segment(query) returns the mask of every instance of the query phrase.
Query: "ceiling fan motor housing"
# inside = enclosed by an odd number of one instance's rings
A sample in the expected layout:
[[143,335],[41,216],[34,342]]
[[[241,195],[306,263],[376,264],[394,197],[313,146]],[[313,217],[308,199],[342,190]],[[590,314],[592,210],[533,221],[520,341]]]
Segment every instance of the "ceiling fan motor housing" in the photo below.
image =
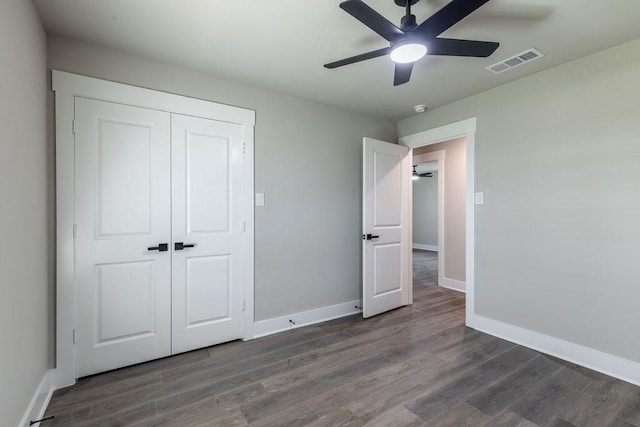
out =
[[[396,5],[402,7],[406,7],[407,1],[408,0],[394,0]],[[410,5],[412,5],[416,4],[419,0],[411,0]]]
[[412,14],[410,14],[402,17],[401,22],[401,29],[406,32],[407,31],[413,31],[418,25],[416,20],[416,16]]

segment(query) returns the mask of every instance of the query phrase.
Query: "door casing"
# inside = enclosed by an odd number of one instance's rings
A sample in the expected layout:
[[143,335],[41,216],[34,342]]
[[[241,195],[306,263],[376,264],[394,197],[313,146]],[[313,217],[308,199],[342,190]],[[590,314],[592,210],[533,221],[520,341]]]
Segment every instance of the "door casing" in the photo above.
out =
[[[466,150],[466,305],[465,322],[467,326],[473,328],[475,324],[475,259],[474,254],[475,236],[474,232],[475,216],[475,136],[478,120],[475,117],[435,128],[400,138],[399,143],[410,148],[415,148],[442,142],[465,136],[467,145]],[[411,221],[408,227],[412,227]],[[412,235],[412,229],[409,234]]]
[[74,105],[76,97],[90,98],[128,105],[243,125],[245,165],[243,177],[243,204],[242,215],[245,226],[243,249],[244,260],[243,285],[245,304],[244,318],[245,322],[244,339],[253,337],[254,311],[254,212],[253,203],[254,181],[254,141],[255,111],[123,84],[52,70],[52,86],[55,93],[56,129],[56,268],[56,362],[54,386],[58,388],[74,384],[76,379],[74,334],[75,324],[75,267],[74,263],[75,209],[75,194]]

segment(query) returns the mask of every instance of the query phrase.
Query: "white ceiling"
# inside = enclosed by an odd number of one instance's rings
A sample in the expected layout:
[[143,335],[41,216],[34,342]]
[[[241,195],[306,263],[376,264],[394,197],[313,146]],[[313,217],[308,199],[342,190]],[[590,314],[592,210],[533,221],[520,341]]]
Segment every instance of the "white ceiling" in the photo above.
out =
[[[393,88],[393,64],[387,56],[332,70],[325,69],[322,64],[386,46],[387,42],[338,7],[340,0],[42,0],[33,0],[48,34],[67,37],[202,71],[221,78],[266,88],[275,91],[392,119],[398,119],[414,115],[413,106],[420,103],[434,108],[596,51],[640,37],[640,0],[492,0],[442,35],[447,37],[501,42],[500,48],[489,58],[425,57],[415,65],[410,83]],[[491,74],[485,67],[532,47],[539,49],[548,56],[500,75]],[[404,11],[392,0],[363,0],[398,26]],[[412,8],[420,23],[446,4],[448,0],[422,0]]]

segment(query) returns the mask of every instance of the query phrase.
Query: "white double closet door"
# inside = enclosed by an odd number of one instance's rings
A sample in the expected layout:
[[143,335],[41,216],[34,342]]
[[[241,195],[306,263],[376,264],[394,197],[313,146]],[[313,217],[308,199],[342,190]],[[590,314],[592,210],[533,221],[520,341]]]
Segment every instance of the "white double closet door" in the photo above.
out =
[[75,127],[76,218],[77,234],[75,241],[76,335],[76,376],[80,377],[240,338],[244,332],[243,310],[242,204],[243,180],[242,126],[228,123],[90,99],[76,98]]

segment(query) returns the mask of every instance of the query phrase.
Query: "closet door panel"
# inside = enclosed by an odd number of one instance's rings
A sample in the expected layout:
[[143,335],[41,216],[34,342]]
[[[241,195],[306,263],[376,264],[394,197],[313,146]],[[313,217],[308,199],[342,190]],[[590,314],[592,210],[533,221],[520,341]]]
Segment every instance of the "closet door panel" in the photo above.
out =
[[76,98],[76,148],[76,212],[77,236],[75,240],[76,272],[76,375],[80,377],[169,355],[171,348],[171,252],[148,249],[170,241],[170,114],[161,112],[102,101]]
[[243,299],[242,254],[242,190],[243,182],[242,125],[172,114],[172,125],[173,265],[173,321],[172,348],[174,353],[186,351],[236,339],[242,337],[244,326],[242,312]]
[[229,219],[230,204],[229,206],[230,145],[231,141],[227,138],[214,135],[205,135],[191,132],[186,140],[184,169],[186,174],[185,190],[186,194],[186,235],[197,233],[228,233],[230,228]]

